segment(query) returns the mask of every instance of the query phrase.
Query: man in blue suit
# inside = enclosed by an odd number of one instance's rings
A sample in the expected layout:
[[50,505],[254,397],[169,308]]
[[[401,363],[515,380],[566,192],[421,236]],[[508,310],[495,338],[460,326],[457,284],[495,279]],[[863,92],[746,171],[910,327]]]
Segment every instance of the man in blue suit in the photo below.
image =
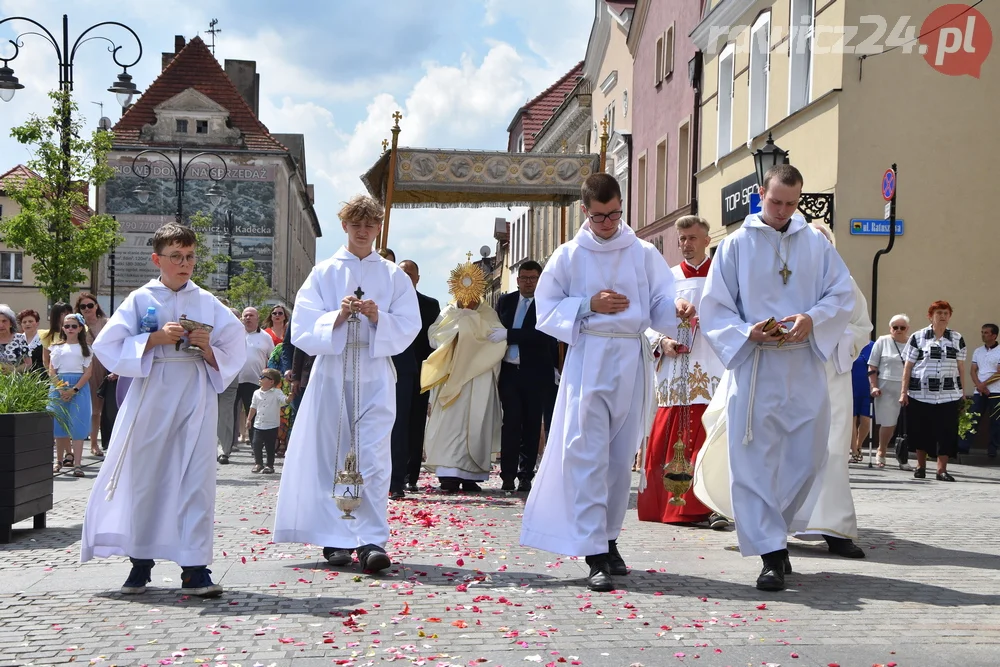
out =
[[515,491],[514,482],[518,480],[517,492],[527,493],[530,489],[537,459],[543,415],[555,394],[555,377],[558,355],[558,344],[554,338],[536,329],[536,313],[533,295],[543,267],[535,261],[525,261],[518,269],[517,284],[518,290],[502,296],[497,303],[496,309],[504,328],[494,330],[489,337],[492,342],[507,340],[508,349],[502,363],[498,386],[503,413],[501,436],[501,478],[504,490]]

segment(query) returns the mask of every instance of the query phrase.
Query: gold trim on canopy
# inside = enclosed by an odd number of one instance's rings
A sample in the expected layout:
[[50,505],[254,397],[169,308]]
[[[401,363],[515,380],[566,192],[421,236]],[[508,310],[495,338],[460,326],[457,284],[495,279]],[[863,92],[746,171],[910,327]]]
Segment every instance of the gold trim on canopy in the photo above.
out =
[[[579,200],[581,187],[585,179],[599,169],[601,158],[596,154],[570,154],[514,153],[490,151],[419,149],[403,147],[383,154],[362,179],[370,195],[382,202],[390,195],[393,208],[437,208],[519,206],[546,203],[565,206]],[[389,177],[391,158],[396,153],[395,167],[391,185]]]

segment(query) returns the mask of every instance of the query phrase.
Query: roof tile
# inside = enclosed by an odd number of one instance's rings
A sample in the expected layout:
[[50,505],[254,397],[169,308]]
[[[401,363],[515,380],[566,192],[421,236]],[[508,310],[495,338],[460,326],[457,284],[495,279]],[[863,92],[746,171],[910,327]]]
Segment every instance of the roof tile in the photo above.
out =
[[140,138],[140,132],[145,125],[154,123],[156,119],[154,108],[189,88],[193,88],[212,99],[229,111],[231,124],[242,131],[247,150],[288,151],[285,147],[275,139],[255,115],[245,100],[201,38],[196,36],[178,53],[139,99],[113,127],[117,144],[147,145]]
[[548,88],[521,107],[517,113],[522,116],[522,129],[524,137],[524,151],[529,153],[534,145],[535,137],[576,86],[582,74],[584,64],[583,60]]

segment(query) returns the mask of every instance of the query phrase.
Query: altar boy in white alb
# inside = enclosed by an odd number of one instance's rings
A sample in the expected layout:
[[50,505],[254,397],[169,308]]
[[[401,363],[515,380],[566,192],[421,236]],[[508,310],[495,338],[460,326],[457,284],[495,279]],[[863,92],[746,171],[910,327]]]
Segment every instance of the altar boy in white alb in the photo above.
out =
[[807,521],[821,488],[818,476],[826,462],[831,413],[824,363],[830,358],[848,326],[855,303],[849,271],[832,244],[809,227],[803,217],[796,212],[803,184],[802,174],[790,165],[778,165],[766,172],[761,189],[762,213],[748,216],[740,229],[725,238],[714,258],[701,303],[700,324],[710,344],[733,377],[724,389],[726,396],[732,503],[740,551],[745,556],[761,555],[764,564],[756,586],[762,590],[783,590],[785,574],[791,571],[786,549],[787,535],[810,528]]
[[[310,376],[309,388],[299,408],[289,442],[277,501],[274,541],[323,545],[323,557],[332,565],[350,565],[355,549],[363,571],[376,572],[392,565],[384,548],[389,536],[387,509],[391,467],[390,437],[395,418],[395,377],[391,357],[404,351],[420,332],[421,320],[413,282],[400,268],[373,252],[372,246],[381,229],[384,209],[368,196],[355,196],[338,212],[348,243],[327,260],[315,266],[297,294],[292,320],[292,343],[303,352],[316,357]],[[353,415],[361,416],[356,427],[358,470],[363,478],[360,507],[353,512],[355,520],[345,520],[333,496],[335,474],[343,468],[351,447]],[[355,312],[361,315],[358,341],[347,341],[348,319]],[[360,346],[359,365],[353,368],[353,347]]]
[[[108,371],[133,380],[119,412],[106,458],[95,483],[85,512],[80,561],[117,555],[131,557],[132,569],[121,594],[144,593],[156,558],[171,560],[182,566],[182,589],[185,594],[210,597],[222,594],[222,587],[212,582],[207,565],[212,563],[216,480],[216,438],[219,396],[237,375],[245,360],[244,327],[219,300],[190,281],[196,259],[196,234],[191,228],[168,222],[154,233],[152,262],[160,269],[160,276],[128,295],[94,341],[93,350]],[[211,332],[201,328],[186,335],[181,318],[213,326]],[[153,324],[148,332],[141,330],[146,315]],[[190,343],[202,352],[187,347]]]
[[588,220],[573,240],[559,247],[548,261],[535,293],[538,329],[568,344],[554,415],[543,458],[525,507],[520,544],[566,555],[585,556],[590,568],[588,588],[598,591],[613,590],[612,574],[625,575],[628,571],[616,545],[627,508],[631,485],[631,468],[640,443],[647,434],[656,405],[651,350],[644,333],[650,327],[675,337],[678,316],[690,316],[694,310],[688,302],[675,302],[674,280],[670,268],[654,246],[638,239],[630,228],[620,222],[622,216],[621,193],[616,179],[604,173],[589,176],[582,187],[583,208]]

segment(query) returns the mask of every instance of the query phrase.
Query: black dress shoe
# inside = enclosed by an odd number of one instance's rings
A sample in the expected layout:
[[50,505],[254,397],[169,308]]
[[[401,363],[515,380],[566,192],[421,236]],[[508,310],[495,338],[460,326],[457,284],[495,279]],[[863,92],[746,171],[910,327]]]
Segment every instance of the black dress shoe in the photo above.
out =
[[922,467],[917,467],[914,472],[914,478],[920,479],[924,479],[926,476],[926,469]]
[[623,576],[628,575],[629,571],[627,566],[617,547],[616,539],[609,542],[608,562],[609,560],[610,573],[615,576]]
[[461,483],[461,487],[465,492],[472,493],[477,493],[482,491],[482,487],[474,481],[468,480],[463,480]]
[[520,480],[517,487],[517,492],[526,494],[530,492],[532,485],[531,480]]
[[944,472],[942,473],[940,472],[936,474],[936,479],[939,481],[956,482],[955,478],[948,473]]
[[323,547],[323,556],[331,566],[342,566],[351,564],[353,560],[350,549],[344,549],[329,547]]
[[588,589],[598,592],[606,592],[610,591],[614,588],[610,570],[610,565],[607,554],[602,554],[597,556],[588,556],[586,560],[590,566],[590,573],[587,579],[587,585]]
[[515,485],[514,481],[503,481],[501,489],[503,491],[508,491],[512,492],[515,491]]
[[398,490],[390,490],[389,495],[390,500],[401,500],[405,498],[404,491],[396,489]]
[[413,493],[415,493],[419,491],[418,487],[416,483],[409,483],[405,485],[405,491]]
[[783,549],[762,555],[763,566],[761,572],[756,581],[756,589],[764,591],[780,591],[786,588],[784,576],[786,571],[791,569],[787,551]]
[[376,545],[366,545],[358,549],[359,562],[364,572],[369,573],[374,573],[385,569],[391,566],[391,561],[384,549]]
[[440,488],[442,492],[451,493],[459,492],[461,485],[461,479],[454,477],[442,477],[440,480]]
[[856,545],[851,539],[833,536],[823,535],[831,553],[846,558],[861,559],[866,557],[864,550]]

